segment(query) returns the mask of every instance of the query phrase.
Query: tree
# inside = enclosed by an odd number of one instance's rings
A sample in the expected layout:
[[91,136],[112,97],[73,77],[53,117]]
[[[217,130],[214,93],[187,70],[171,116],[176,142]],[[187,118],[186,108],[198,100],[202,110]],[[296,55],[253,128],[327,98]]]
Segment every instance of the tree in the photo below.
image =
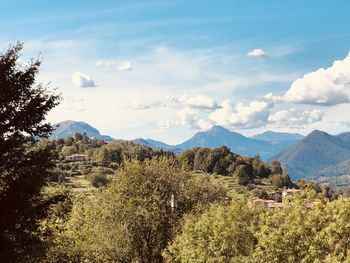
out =
[[259,226],[256,232],[257,242],[253,256],[252,262],[290,263],[299,262],[323,262],[323,259],[328,255],[328,250],[323,239],[319,234],[322,229],[330,223],[325,215],[325,204],[320,203],[310,206],[314,197],[302,199],[294,198],[293,205],[288,205],[283,208],[278,209],[274,211],[261,212]]
[[234,175],[236,178],[237,183],[240,185],[246,186],[249,183],[254,179],[254,172],[251,166],[246,164],[240,164],[242,165],[238,165],[235,170]]
[[194,150],[186,150],[178,155],[177,157],[183,169],[187,171],[191,171],[195,168],[193,167],[194,165],[195,154]]
[[47,137],[52,130],[51,125],[45,121],[46,114],[59,103],[60,96],[49,92],[48,88],[34,82],[41,62],[37,60],[32,60],[25,67],[21,67],[18,62],[23,45],[18,43],[9,47],[7,51],[0,55],[0,147],[0,245],[0,262],[21,262],[26,260],[29,253],[38,251],[35,247],[39,242],[33,234],[37,227],[36,220],[44,215],[44,208],[40,201],[40,192],[49,174],[48,170],[52,167],[50,149],[36,141],[40,138]]
[[236,200],[229,207],[221,206],[214,206],[198,218],[188,217],[184,224],[182,231],[169,245],[164,253],[167,262],[247,262],[247,258],[253,251],[256,242],[252,225],[254,220],[253,211],[249,209],[245,202]]
[[[115,181],[92,197],[91,195],[78,199],[73,207],[71,215],[62,232],[58,234],[49,253],[52,257],[50,262],[61,262],[53,259],[69,258],[69,262],[74,262],[73,258],[78,258],[82,261],[97,262],[162,262],[162,252],[172,238],[174,233],[179,227],[182,216],[196,208],[200,208],[216,201],[224,201],[227,192],[222,186],[207,182],[207,177],[193,179],[191,175],[179,169],[174,159],[160,158],[146,161],[142,163],[134,161],[126,163],[116,176]],[[65,251],[57,251],[56,247],[67,243]]]
[[283,168],[282,170],[281,163],[279,161],[275,160],[274,159],[271,163],[271,167],[270,168],[271,170],[271,174],[282,174],[283,172]]
[[328,223],[325,227],[320,233],[320,239],[324,240],[327,246],[327,250],[334,260],[333,262],[350,262],[350,227],[349,223],[350,219],[350,204],[349,199],[344,198],[340,198],[340,199],[330,203],[326,208],[325,214],[323,216],[327,218]]
[[290,175],[283,173],[285,174],[274,174],[270,175],[269,179],[270,179],[272,185],[276,187],[277,188],[281,188],[286,187],[288,188],[293,186],[293,184],[289,176]]

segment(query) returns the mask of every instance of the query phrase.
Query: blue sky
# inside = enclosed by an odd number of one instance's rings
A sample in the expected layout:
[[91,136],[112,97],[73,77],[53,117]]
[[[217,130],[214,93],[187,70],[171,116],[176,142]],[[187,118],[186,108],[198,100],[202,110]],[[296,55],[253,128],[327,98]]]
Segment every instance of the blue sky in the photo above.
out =
[[[170,143],[178,143],[200,130],[208,129],[214,125],[221,125],[244,134],[250,135],[269,129],[281,131],[291,131],[305,134],[314,129],[321,129],[331,133],[337,133],[350,130],[350,123],[344,113],[350,111],[350,58],[349,1],[205,1],[0,1],[2,8],[0,42],[2,50],[15,41],[24,41],[23,62],[26,58],[39,56],[44,61],[38,80],[57,88],[64,96],[63,103],[48,116],[51,123],[69,119],[86,121],[112,137],[129,139],[140,137],[160,139]],[[337,59],[341,62],[333,65]]]

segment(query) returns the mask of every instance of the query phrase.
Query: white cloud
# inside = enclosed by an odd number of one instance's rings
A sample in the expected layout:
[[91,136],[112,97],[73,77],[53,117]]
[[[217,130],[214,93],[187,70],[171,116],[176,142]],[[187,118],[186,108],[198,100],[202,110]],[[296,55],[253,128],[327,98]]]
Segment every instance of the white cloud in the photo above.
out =
[[126,61],[125,62],[121,62],[119,63],[117,68],[119,69],[117,70],[124,71],[128,71],[132,70],[133,66],[131,63],[132,62]]
[[163,120],[158,122],[158,125],[160,129],[170,129],[174,127],[179,126],[179,122],[176,120]]
[[186,107],[182,109],[177,113],[179,120],[179,125],[193,129],[198,129],[199,127],[197,123],[198,119],[198,116],[197,118],[199,111],[196,109],[195,109],[188,107]]
[[265,125],[269,116],[269,109],[272,105],[266,101],[260,100],[256,100],[251,102],[247,105],[241,103],[237,103],[236,107],[228,100],[224,100],[221,105],[221,108],[216,110],[209,115],[209,120],[216,124],[231,128],[249,129],[259,127]]
[[205,131],[210,129],[211,128],[215,125],[212,121],[203,119],[199,119],[197,122],[198,127],[202,130]]
[[215,100],[207,96],[201,95],[193,96],[183,95],[179,97],[173,96],[166,96],[164,100],[160,101],[142,102],[136,101],[131,104],[124,105],[125,108],[130,108],[138,110],[149,109],[153,108],[166,107],[172,107],[176,108],[181,107],[181,108],[188,107],[192,109],[211,110],[219,108],[219,106]]
[[152,109],[165,106],[163,105],[165,104],[161,101],[145,102],[134,101],[133,103],[129,104],[124,106],[124,108],[128,108],[136,110],[141,110]]
[[97,67],[106,67],[116,69],[120,71],[131,71],[133,67],[132,63],[129,61],[124,61],[118,62],[114,61],[100,60],[95,63]]
[[73,83],[76,87],[85,88],[96,87],[96,85],[95,83],[90,77],[79,71],[78,71],[74,73],[71,78],[73,82]]
[[201,95],[190,97],[186,95],[184,95],[179,98],[179,102],[183,105],[191,108],[202,109],[214,109],[218,108],[218,105],[215,100],[207,96]]
[[301,127],[308,124],[311,124],[318,121],[322,120],[323,116],[323,114],[320,110],[316,109],[309,111],[298,112],[297,110],[292,108],[293,109],[282,110],[270,115],[267,122],[276,124],[280,126],[284,126]]
[[293,82],[289,90],[284,95],[282,99],[287,102],[296,103],[329,106],[349,102],[350,100],[350,52],[344,60],[335,61],[331,67],[325,69],[321,68],[316,71],[305,74],[302,78],[300,78]]
[[250,51],[247,54],[248,57],[266,57],[268,56],[266,52],[262,49],[254,49]]

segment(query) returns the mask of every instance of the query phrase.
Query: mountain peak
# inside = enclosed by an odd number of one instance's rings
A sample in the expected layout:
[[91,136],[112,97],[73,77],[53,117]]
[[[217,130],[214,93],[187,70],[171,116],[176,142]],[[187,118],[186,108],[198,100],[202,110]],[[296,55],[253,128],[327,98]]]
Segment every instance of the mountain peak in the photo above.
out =
[[53,130],[52,134],[49,138],[64,138],[68,136],[72,136],[76,133],[85,133],[89,136],[91,137],[95,137],[98,139],[100,139],[112,141],[114,140],[111,136],[101,135],[99,131],[86,122],[80,121],[67,120],[54,124],[53,126]]
[[201,133],[231,133],[231,131],[223,127],[223,126],[216,125],[214,126],[209,130],[204,132]]
[[323,131],[318,130],[314,130],[309,134],[305,137],[306,142],[307,141],[310,141],[326,139],[331,139],[332,137],[331,135]]

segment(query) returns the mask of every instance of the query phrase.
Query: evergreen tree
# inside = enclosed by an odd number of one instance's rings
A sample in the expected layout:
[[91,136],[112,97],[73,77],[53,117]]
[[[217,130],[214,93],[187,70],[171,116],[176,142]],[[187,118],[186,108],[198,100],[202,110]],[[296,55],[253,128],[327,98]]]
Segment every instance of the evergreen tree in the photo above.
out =
[[18,43],[9,47],[7,51],[0,55],[0,176],[0,262],[25,262],[31,253],[39,251],[36,247],[39,243],[34,234],[37,226],[36,219],[44,215],[44,208],[40,198],[41,189],[49,175],[48,170],[52,165],[50,157],[50,150],[47,145],[36,142],[40,138],[47,137],[52,129],[51,125],[45,121],[46,114],[59,103],[60,96],[50,93],[48,88],[34,82],[41,62],[37,60],[32,60],[24,67],[18,64],[22,44]]

